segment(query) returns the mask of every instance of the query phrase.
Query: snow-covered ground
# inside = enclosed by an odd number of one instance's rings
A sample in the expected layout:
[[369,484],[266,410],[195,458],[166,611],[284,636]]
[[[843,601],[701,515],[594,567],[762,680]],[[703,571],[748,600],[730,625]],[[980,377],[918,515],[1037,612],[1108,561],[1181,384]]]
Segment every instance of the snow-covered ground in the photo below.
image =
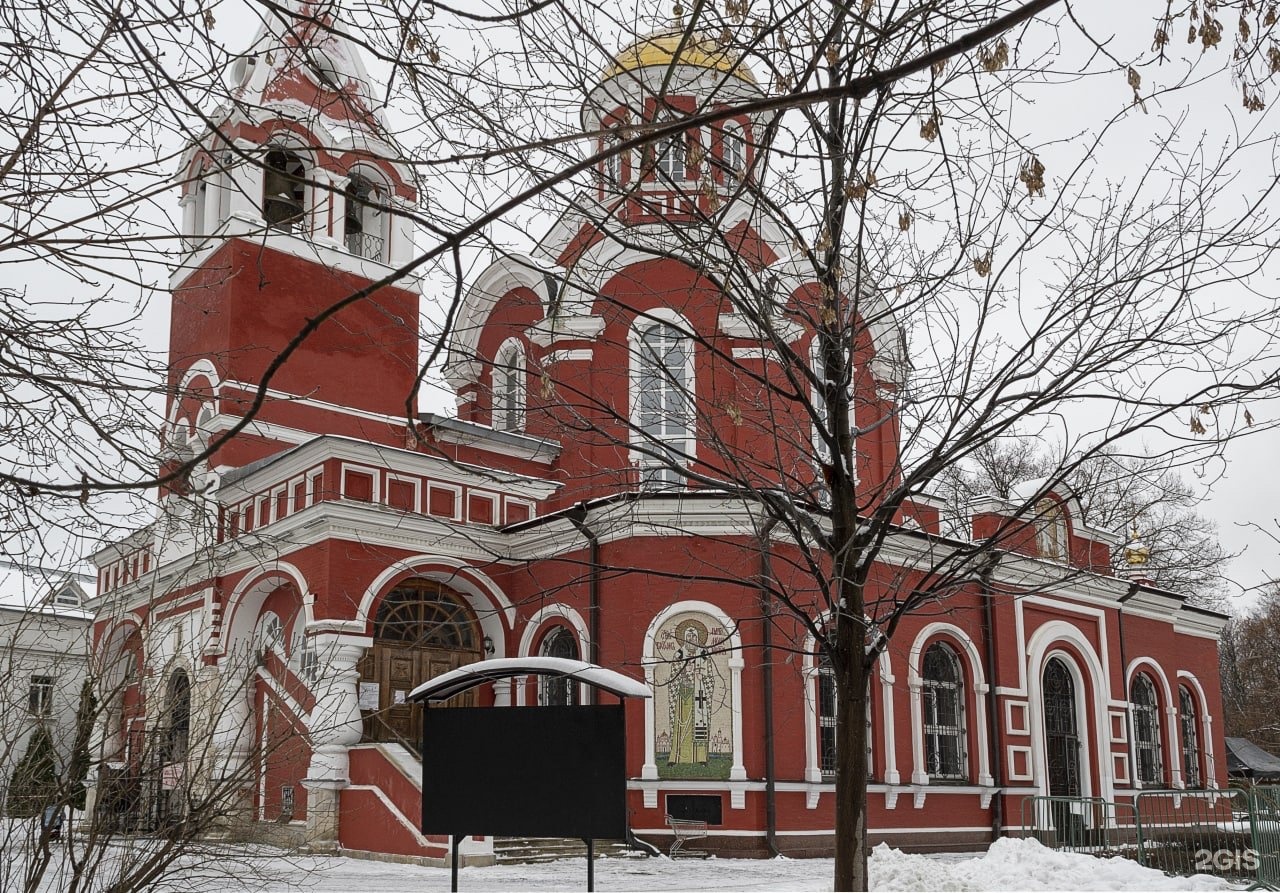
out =
[[[1214,877],[1170,877],[1122,858],[1104,859],[1049,850],[1033,840],[1002,839],[988,853],[966,857],[908,855],[881,845],[873,854],[870,869],[873,890],[945,890],[949,891],[1058,890],[1084,891],[1175,890],[1230,890],[1234,887]],[[661,858],[600,858],[596,863],[596,889],[600,891],[728,890],[761,891],[831,891],[832,860],[667,859]],[[289,871],[257,888],[274,893],[360,891],[379,893],[449,890],[448,869],[340,858],[292,858]],[[586,864],[582,858],[546,864],[462,868],[459,877],[460,891],[585,890]]]

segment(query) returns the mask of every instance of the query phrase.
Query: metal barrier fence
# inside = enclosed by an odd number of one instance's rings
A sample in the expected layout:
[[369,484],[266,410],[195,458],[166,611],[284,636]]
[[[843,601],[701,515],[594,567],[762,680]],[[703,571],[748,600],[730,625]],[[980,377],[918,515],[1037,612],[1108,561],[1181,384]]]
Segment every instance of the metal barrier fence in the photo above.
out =
[[1259,786],[1247,789],[1143,791],[1135,797],[1133,804],[1111,802],[1098,798],[1037,796],[1024,798],[1022,806],[1022,832],[1055,849],[1105,856],[1121,855],[1136,859],[1138,863],[1176,875],[1208,874],[1271,889],[1280,889],[1280,786]]
[[1135,855],[1137,843],[1132,806],[1123,803],[1119,804],[1099,798],[1049,796],[1024,797],[1022,804],[1022,832],[1024,836],[1032,836],[1046,846],[1060,850],[1098,855]]

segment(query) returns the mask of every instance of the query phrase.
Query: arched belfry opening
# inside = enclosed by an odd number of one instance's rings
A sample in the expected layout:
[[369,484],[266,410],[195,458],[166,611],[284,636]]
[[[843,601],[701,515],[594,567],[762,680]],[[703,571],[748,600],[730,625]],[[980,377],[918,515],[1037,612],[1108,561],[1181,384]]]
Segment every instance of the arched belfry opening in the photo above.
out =
[[[364,741],[398,743],[416,751],[422,736],[422,707],[408,702],[407,695],[420,684],[458,667],[480,660],[483,656],[483,635],[475,614],[462,594],[439,582],[415,577],[398,585],[381,602],[374,621],[373,643],[360,664],[361,686],[360,700]],[[476,692],[471,690],[448,702],[452,706],[475,706]]]

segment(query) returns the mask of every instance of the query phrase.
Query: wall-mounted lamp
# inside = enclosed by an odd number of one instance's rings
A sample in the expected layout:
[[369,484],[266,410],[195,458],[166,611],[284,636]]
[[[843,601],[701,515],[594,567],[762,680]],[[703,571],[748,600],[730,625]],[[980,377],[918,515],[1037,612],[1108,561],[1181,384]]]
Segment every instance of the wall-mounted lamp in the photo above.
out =
[[495,649],[493,640],[490,636],[485,635],[482,640],[482,647],[485,654],[490,656],[495,653]]

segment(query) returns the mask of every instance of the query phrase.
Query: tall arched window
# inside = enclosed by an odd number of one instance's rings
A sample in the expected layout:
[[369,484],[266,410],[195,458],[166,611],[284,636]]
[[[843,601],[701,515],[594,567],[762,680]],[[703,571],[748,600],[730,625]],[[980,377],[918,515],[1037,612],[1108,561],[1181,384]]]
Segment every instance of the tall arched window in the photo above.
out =
[[270,227],[289,232],[301,231],[303,227],[306,193],[305,177],[306,169],[304,161],[297,153],[277,147],[267,153],[264,164],[262,209],[265,221]]
[[525,382],[526,377],[525,356],[521,343],[513,339],[505,343],[499,348],[492,367],[492,425],[495,430],[518,431],[524,429],[526,393]]
[[[690,136],[685,133],[679,133],[657,141],[653,147],[656,161],[657,181],[663,183],[669,180],[677,182],[685,180],[690,143]],[[661,121],[657,124],[669,123]]]
[[[539,684],[539,704],[551,706],[570,706],[577,704],[577,684],[571,679],[564,677],[541,676]],[[579,650],[577,640],[571,631],[563,627],[558,627],[544,639],[540,650],[541,656],[574,659],[579,659]]]
[[819,766],[824,779],[834,779],[836,772],[836,735],[837,699],[834,673],[829,655],[824,652],[817,674],[817,709]]
[[1065,561],[1068,557],[1068,540],[1065,514],[1060,502],[1051,498],[1045,498],[1038,501],[1035,509],[1037,541],[1038,550],[1041,557],[1057,561]]
[[1148,675],[1140,673],[1134,679],[1131,689],[1131,698],[1134,726],[1134,742],[1138,781],[1145,785],[1159,785],[1163,783],[1163,763],[1160,736],[1159,707],[1154,685]]
[[927,649],[923,657],[922,676],[922,726],[924,739],[926,768],[931,780],[962,781],[967,779],[967,758],[964,721],[964,676],[960,661],[954,649],[942,642],[936,642]]
[[1194,697],[1189,689],[1184,685],[1179,685],[1179,708],[1183,777],[1186,787],[1194,789],[1202,787],[1202,780],[1200,768],[1200,750],[1198,730],[1198,719]]
[[386,227],[385,198],[377,186],[369,178],[353,173],[345,190],[344,239],[348,251],[358,256],[379,261],[386,259]]
[[[612,188],[621,185],[621,155],[616,153],[609,155],[603,159],[601,171],[606,192]],[[619,143],[619,137],[612,133],[604,137],[601,143],[601,151],[611,151],[616,149]]]
[[162,763],[177,763],[185,760],[188,752],[191,707],[190,702],[190,684],[186,673],[182,670],[176,670],[170,679],[167,688],[165,706],[166,711]]
[[744,175],[746,162],[745,144],[740,126],[733,124],[726,124],[723,130],[722,143],[722,162],[724,170],[724,180],[725,184],[732,187],[740,183]]
[[633,441],[636,445],[643,484],[681,484],[683,479],[680,469],[686,466],[694,451],[694,378],[692,342],[675,326],[664,320],[637,320],[632,336],[632,405]]

